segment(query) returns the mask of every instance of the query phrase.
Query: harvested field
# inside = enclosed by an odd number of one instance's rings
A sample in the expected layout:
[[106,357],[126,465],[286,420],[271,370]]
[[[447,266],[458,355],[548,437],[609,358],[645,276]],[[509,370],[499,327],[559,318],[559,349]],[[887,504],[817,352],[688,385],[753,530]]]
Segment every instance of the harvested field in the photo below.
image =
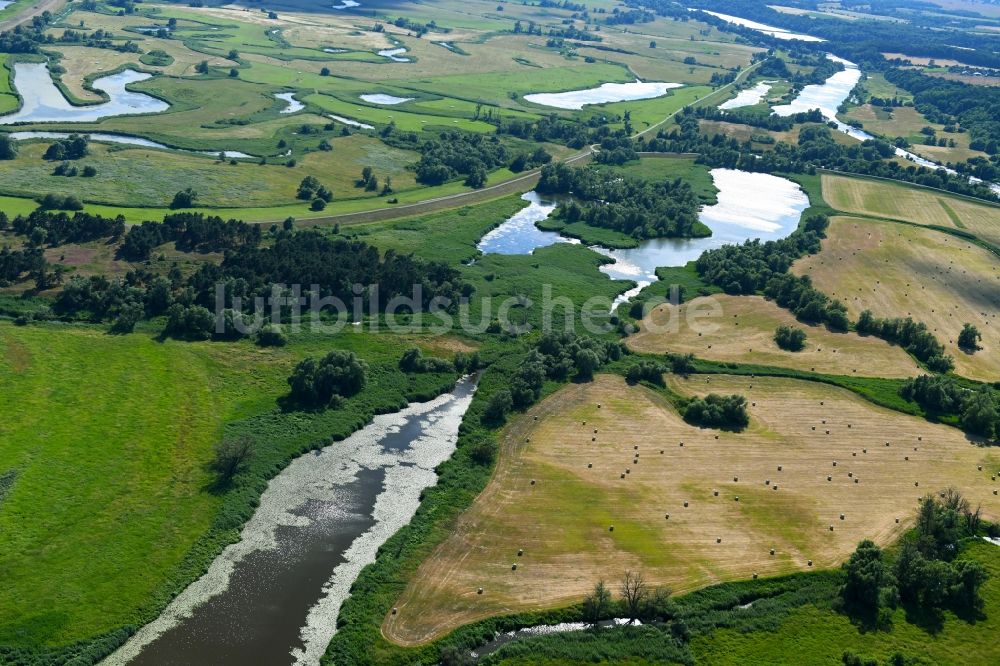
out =
[[948,195],[928,189],[879,181],[823,173],[821,180],[823,197],[832,207],[845,212],[897,219],[924,225],[934,225],[963,230],[1000,247],[1000,207]]
[[[650,353],[692,353],[701,358],[720,361],[760,364],[833,374],[886,377],[891,378],[914,376],[920,372],[919,366],[904,350],[873,337],[865,337],[852,333],[834,333],[822,326],[811,326],[798,321],[791,312],[762,297],[719,295],[699,298],[680,305],[663,304],[654,309],[644,320],[638,333],[628,339],[628,346],[636,351]],[[805,349],[797,352],[784,351],[773,341],[775,330],[780,324],[804,329],[808,335]]]
[[[823,292],[844,302],[853,320],[866,308],[879,317],[911,317],[929,326],[955,360],[956,372],[972,379],[995,381],[1000,378],[1000,322],[997,317],[1000,307],[1000,260],[988,251],[976,245],[934,230],[893,223],[846,217],[832,218],[822,251],[799,261],[792,267],[795,273],[810,276],[815,286]],[[981,350],[971,355],[958,349],[956,339],[964,323],[973,323],[982,332]]]
[[429,556],[396,603],[398,613],[387,617],[381,630],[390,640],[404,644],[421,644],[464,624],[492,615],[564,605],[581,600],[601,577],[614,586],[624,569],[641,570],[650,584],[669,585],[676,593],[722,581],[808,569],[810,558],[817,567],[833,567],[846,558],[862,537],[889,544],[908,526],[920,495],[954,485],[991,516],[1000,515],[1000,498],[992,494],[990,475],[1000,464],[1000,456],[971,444],[960,431],[879,408],[844,390],[801,380],[720,376],[672,381],[673,389],[686,393],[744,393],[753,401],[751,427],[739,434],[696,428],[685,423],[663,397],[644,387],[628,387],[620,377],[601,375],[593,383],[569,385],[508,425],[502,441],[500,461],[491,483],[459,520],[452,535]]

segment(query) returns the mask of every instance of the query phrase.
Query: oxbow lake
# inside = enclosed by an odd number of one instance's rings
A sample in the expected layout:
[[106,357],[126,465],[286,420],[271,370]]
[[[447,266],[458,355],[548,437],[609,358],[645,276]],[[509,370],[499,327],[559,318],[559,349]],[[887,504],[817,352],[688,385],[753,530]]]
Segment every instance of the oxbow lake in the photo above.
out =
[[774,83],[767,81],[763,81],[758,83],[753,87],[740,91],[737,96],[719,105],[720,109],[725,110],[755,105],[760,103],[766,96]]
[[359,95],[359,98],[364,101],[370,103],[384,105],[398,105],[412,100],[415,98],[409,98],[399,97],[392,95],[378,93],[380,94],[363,94]]
[[[657,279],[656,268],[682,266],[698,258],[704,251],[727,244],[738,244],[750,239],[773,240],[785,237],[797,227],[802,213],[809,204],[808,198],[795,182],[772,175],[728,169],[712,169],[711,174],[718,192],[716,205],[703,207],[698,218],[712,230],[712,237],[692,239],[654,239],[643,241],[635,248],[617,250],[593,245],[590,249],[616,261],[600,267],[602,271],[613,279],[635,281],[637,286],[617,298],[614,305],[627,300]],[[535,249],[559,242],[578,242],[561,237],[557,232],[540,231],[534,223],[546,219],[556,207],[557,202],[532,192],[523,197],[530,204],[483,237],[477,247],[484,253],[513,254],[531,254]]]
[[140,629],[124,646],[104,661],[105,666],[183,664],[252,664],[316,666],[334,634],[339,610],[362,568],[374,561],[378,547],[414,517],[423,490],[437,482],[436,468],[455,451],[459,425],[472,399],[476,382],[466,377],[452,391],[425,403],[414,403],[399,412],[374,417],[371,423],[346,439],[297,458],[269,483],[253,516],[242,530],[240,541],[227,547],[202,577],[183,591],[156,620]]
[[53,82],[44,63],[15,63],[13,83],[22,99],[22,108],[16,112],[0,117],[0,125],[7,125],[19,122],[91,122],[110,117],[133,114],[147,114],[163,112],[169,108],[169,104],[148,94],[126,90],[127,85],[148,79],[152,75],[127,69],[115,74],[95,79],[92,87],[107,93],[109,101],[93,105],[72,106]]
[[279,93],[275,94],[275,97],[285,101],[288,105],[278,113],[285,114],[295,113],[305,108],[305,105],[294,97],[295,93],[293,92],[288,92],[284,93]]
[[656,98],[661,96],[671,89],[682,87],[680,83],[654,82],[637,81],[629,83],[605,83],[595,88],[553,93],[537,93],[525,95],[524,100],[540,105],[569,110],[580,110],[586,105]]

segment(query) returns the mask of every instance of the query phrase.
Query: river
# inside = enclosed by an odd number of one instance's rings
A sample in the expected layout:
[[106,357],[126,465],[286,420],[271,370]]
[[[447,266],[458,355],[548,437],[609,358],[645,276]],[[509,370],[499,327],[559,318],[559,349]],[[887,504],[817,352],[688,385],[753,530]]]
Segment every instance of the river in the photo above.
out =
[[376,416],[370,424],[342,441],[297,458],[269,483],[252,518],[244,527],[239,541],[227,547],[203,576],[183,591],[156,620],[143,627],[122,647],[102,663],[108,666],[126,664],[167,666],[199,663],[216,665],[271,664],[316,665],[334,635],[340,607],[362,568],[374,560],[379,546],[411,520],[419,504],[422,491],[437,482],[435,468],[454,453],[459,426],[475,390],[475,381],[466,377],[450,392],[428,402],[413,404],[396,413]]

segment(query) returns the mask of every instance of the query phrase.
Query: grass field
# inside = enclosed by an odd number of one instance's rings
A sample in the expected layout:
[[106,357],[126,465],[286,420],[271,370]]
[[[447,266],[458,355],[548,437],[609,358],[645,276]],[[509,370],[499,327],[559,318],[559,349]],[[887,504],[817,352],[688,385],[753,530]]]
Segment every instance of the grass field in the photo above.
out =
[[[295,204],[298,184],[307,176],[314,176],[333,190],[336,199],[372,198],[378,194],[348,184],[359,177],[363,167],[372,166],[381,181],[389,175],[396,190],[409,190],[417,187],[413,173],[402,168],[417,158],[412,152],[392,148],[363,134],[333,139],[335,150],[309,153],[292,168],[276,164],[261,166],[253,162],[220,163],[214,157],[95,143],[90,146],[90,155],[74,165],[81,169],[88,164],[96,167],[97,175],[90,177],[68,177],[51,175],[56,164],[41,159],[49,142],[22,144],[18,160],[0,161],[0,193],[13,196],[33,197],[51,193],[76,196],[84,201],[114,206],[144,206],[163,208],[169,205],[175,193],[192,185],[198,191],[200,205],[216,207],[256,207]],[[309,202],[299,202],[304,208]]]
[[700,429],[685,424],[662,395],[641,387],[628,388],[621,378],[603,375],[593,383],[568,386],[519,417],[504,432],[500,462],[489,485],[460,519],[451,537],[434,550],[394,605],[399,612],[387,616],[382,627],[385,637],[402,644],[421,644],[462,624],[491,615],[565,605],[582,599],[598,579],[615,580],[624,569],[641,570],[650,584],[666,584],[677,593],[722,581],[808,569],[807,559],[817,567],[834,567],[865,537],[888,545],[904,530],[920,495],[954,485],[992,516],[1000,516],[1000,499],[993,495],[989,474],[1000,465],[1000,456],[972,445],[960,431],[879,408],[841,389],[790,379],[717,376],[671,381],[672,389],[686,393],[744,393],[750,400],[751,427],[739,434]]
[[[821,326],[810,326],[797,321],[789,311],[762,297],[717,295],[695,299],[677,306],[664,304],[654,309],[640,325],[640,331],[628,339],[629,348],[646,353],[692,353],[701,358],[720,361],[767,365],[832,374],[895,378],[914,376],[920,372],[919,366],[905,351],[876,338],[859,336],[853,333],[834,333]],[[786,351],[777,346],[773,338],[776,327],[786,324],[807,331],[806,348],[798,352]]]
[[1000,247],[1000,206],[985,204],[927,189],[889,182],[863,179],[823,173],[822,180],[823,197],[830,205],[839,210],[851,213],[902,220],[922,225],[933,225],[965,231]]
[[0,54],[0,113],[7,113],[15,110],[19,107],[20,103],[11,85],[11,70],[8,68],[9,54]]
[[[968,242],[934,230],[895,223],[837,216],[832,221],[821,253],[803,258],[793,266],[794,272],[809,276],[818,289],[845,302],[852,320],[867,308],[880,317],[912,317],[928,326],[955,360],[956,372],[974,379],[994,381],[1000,378],[1000,323],[997,318],[1000,307],[1000,260],[990,252]],[[975,324],[982,333],[981,350],[971,355],[957,348],[956,339],[964,323]]]
[[[456,348],[449,340],[346,332],[336,337],[300,335],[283,349],[259,349],[249,343],[189,343],[156,340],[146,332],[114,337],[94,327],[45,325],[18,327],[0,321],[0,403],[6,416],[0,426],[0,475],[13,470],[17,477],[0,510],[0,566],[6,582],[0,592],[0,645],[43,647],[64,645],[126,625],[150,621],[150,613],[201,572],[217,546],[236,536],[236,526],[216,519],[224,504],[231,520],[255,494],[252,488],[310,446],[353,431],[376,411],[394,410],[424,378],[404,375],[395,367],[402,350],[418,344],[428,351],[448,355]],[[370,363],[369,386],[343,409],[313,414],[277,411],[275,400],[287,392],[286,376],[301,356],[320,354],[332,348],[352,348]],[[210,489],[214,478],[206,466],[224,432],[249,435],[258,442],[247,487],[236,488],[236,497]]]
[[[851,108],[843,117],[847,120],[860,122],[867,131],[885,137],[891,140],[901,136],[910,142],[909,150],[923,157],[940,162],[962,162],[974,157],[988,157],[984,152],[970,149],[970,137],[968,132],[944,132],[944,125],[931,123],[918,111],[912,107],[900,107],[889,109],[867,104]],[[929,146],[924,144],[925,136],[919,131],[925,127],[931,127],[937,131],[936,138],[955,140],[955,147],[939,146]]]
[[0,469],[17,471],[17,480],[0,513],[0,558],[7,582],[0,594],[0,644],[59,644],[86,637],[132,621],[134,610],[144,604],[210,523],[220,499],[203,488],[212,479],[205,467],[225,422],[264,408],[280,393],[280,356],[243,346],[163,343],[138,335],[115,337],[93,329],[17,327],[0,323],[0,391],[5,417],[0,427]]
[[844,615],[810,604],[794,610],[772,631],[743,632],[722,628],[692,640],[691,649],[698,663],[713,664],[734,664],[761,663],[791,665],[806,663],[831,666],[843,665],[841,654],[847,650],[885,664],[896,651],[911,659],[920,659],[925,663],[961,665],[976,661],[980,663],[997,663],[1000,659],[1000,649],[993,639],[1000,628],[1000,552],[995,545],[980,541],[966,546],[961,556],[981,562],[991,576],[981,589],[987,616],[970,623],[949,612],[944,614],[941,626],[928,629],[918,623],[908,621],[905,610],[901,608],[892,613],[892,631],[861,631]]
[[686,181],[705,204],[710,205],[715,203],[718,190],[715,186],[711,174],[711,168],[706,165],[696,163],[694,156],[658,157],[644,157],[620,166],[611,167],[597,164],[596,168],[612,170],[629,177],[654,181],[672,180],[680,178]]

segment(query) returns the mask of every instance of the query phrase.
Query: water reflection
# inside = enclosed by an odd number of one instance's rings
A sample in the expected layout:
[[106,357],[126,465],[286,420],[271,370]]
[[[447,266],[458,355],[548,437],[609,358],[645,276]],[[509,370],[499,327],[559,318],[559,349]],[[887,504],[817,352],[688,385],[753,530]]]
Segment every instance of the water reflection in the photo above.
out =
[[644,82],[638,80],[630,83],[605,83],[595,88],[555,93],[541,93],[524,95],[524,100],[541,105],[570,110],[580,110],[585,105],[627,101],[654,98],[664,95],[670,89],[682,87],[680,83],[654,82]]
[[72,106],[53,82],[44,63],[15,63],[14,68],[14,84],[23,101],[22,108],[17,112],[0,117],[0,125],[22,122],[91,122],[110,117],[129,114],[144,114],[164,112],[170,107],[168,103],[147,94],[125,90],[127,85],[148,79],[153,75],[127,69],[115,74],[93,80],[93,87],[106,93],[110,100],[100,104],[84,106]]

